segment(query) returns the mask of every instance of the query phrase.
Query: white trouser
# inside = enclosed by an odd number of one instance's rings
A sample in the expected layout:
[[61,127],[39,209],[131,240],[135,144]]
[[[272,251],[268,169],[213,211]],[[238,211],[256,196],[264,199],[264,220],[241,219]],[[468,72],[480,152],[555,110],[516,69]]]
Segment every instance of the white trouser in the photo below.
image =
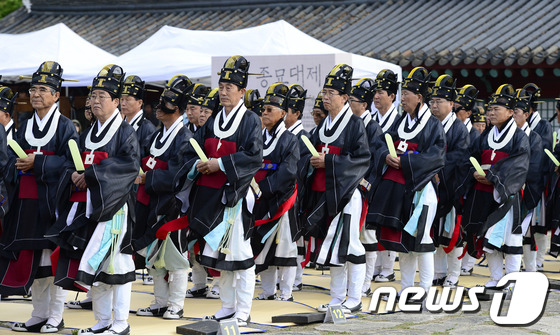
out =
[[[346,300],[346,307],[353,307],[357,305],[361,302],[361,291],[366,271],[366,264],[357,264],[346,262],[344,266],[330,268],[331,277],[330,284],[330,290],[331,300],[328,304],[332,305],[341,304]],[[345,299],[347,295],[349,299]]]
[[548,248],[549,238],[548,240],[547,235],[539,233],[535,233],[535,241],[537,246],[536,257],[536,264],[539,265],[544,265],[544,260],[546,252]]
[[486,252],[486,257],[488,261],[488,265],[490,272],[490,280],[485,286],[496,286],[498,282],[503,276],[503,272],[504,256],[505,258],[505,270],[507,274],[514,272],[518,272],[520,270],[522,255],[516,254],[517,255],[505,254],[505,256],[502,252],[495,251],[491,252]]
[[296,268],[294,284],[297,285],[301,284],[302,282],[304,272],[304,268],[301,265],[302,261],[303,263],[305,259],[305,256],[303,255],[298,255],[296,259],[297,259],[297,264]]
[[48,319],[48,323],[56,327],[61,322],[64,308],[64,303],[67,293],[67,292],[60,287],[53,284],[54,280],[54,277],[43,278],[35,279],[31,287],[32,295],[32,304],[33,306],[32,317],[29,323],[25,323],[29,326]]
[[191,262],[192,276],[191,278],[194,286],[193,286],[192,290],[196,290],[202,288],[204,288],[207,284],[207,274],[205,269],[196,259],[193,252],[189,252],[189,261]]
[[[111,320],[123,322],[127,321],[129,315],[131,295],[132,282],[120,285],[110,285],[100,282],[98,282],[93,285],[91,289],[93,301],[93,310],[95,319],[104,324],[104,325],[108,325],[112,323]],[[111,313],[113,310],[113,318]]]
[[366,270],[365,277],[362,288],[362,292],[365,292],[370,288],[372,279],[373,279],[375,269],[375,265],[378,257],[378,252],[376,251],[366,251]]
[[222,270],[220,278],[220,298],[222,302],[222,309],[215,315],[218,317],[235,312],[235,317],[245,320],[249,317],[251,309],[255,285],[255,265],[247,269],[234,271],[228,271]]
[[380,274],[386,277],[390,275],[394,272],[394,265],[397,254],[398,253],[394,251],[385,250],[381,251],[377,251],[378,255],[376,261],[374,275]]
[[399,260],[401,276],[401,292],[406,288],[414,286],[414,279],[418,262],[419,276],[420,281],[418,285],[428,291],[432,284],[434,273],[434,252],[411,252],[409,253],[399,253]]
[[277,270],[276,266],[271,266],[259,273],[261,281],[261,286],[263,290],[262,292],[262,296],[267,297],[274,295],[276,292],[276,286]]
[[[154,280],[154,290],[155,302],[150,306],[152,309],[164,307],[168,307],[177,312],[183,309],[184,305],[185,292],[187,288],[188,280],[188,276],[187,269],[183,269],[172,271],[168,271],[164,269],[158,269],[152,268],[148,269]],[[165,279],[166,274],[168,274],[168,280]]]
[[473,257],[467,253],[466,253],[462,260],[462,264],[461,265],[462,269],[468,270],[473,269],[476,262],[476,258],[474,257]]
[[450,281],[454,283],[458,281],[460,275],[461,265],[461,260],[457,259],[459,258],[463,251],[463,247],[456,247],[451,250],[449,254],[444,252],[443,247],[438,247],[434,255],[434,279],[440,279],[446,277]]
[[291,297],[294,283],[297,266],[282,266],[278,268],[278,278],[280,279],[279,284],[280,294],[280,298],[287,299]]
[[537,270],[537,260],[536,262],[537,255],[537,251],[532,251],[531,249],[531,245],[524,244],[523,247],[523,260],[524,268],[526,272],[536,272]]

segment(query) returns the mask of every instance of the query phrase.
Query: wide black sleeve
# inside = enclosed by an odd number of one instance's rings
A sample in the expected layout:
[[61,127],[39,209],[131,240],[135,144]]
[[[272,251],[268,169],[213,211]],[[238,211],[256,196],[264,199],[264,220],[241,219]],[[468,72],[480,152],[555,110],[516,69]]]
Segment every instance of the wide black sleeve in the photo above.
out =
[[226,189],[227,206],[233,207],[246,194],[251,181],[256,173],[260,168],[262,164],[262,160],[263,142],[261,132],[261,122],[259,118],[256,114],[250,112],[246,112],[237,132],[239,135],[237,142],[237,152],[221,157],[221,161],[224,167],[227,180],[230,184]]
[[93,164],[85,170],[85,179],[90,194],[93,210],[89,217],[91,220],[99,222],[110,220],[114,215],[125,203],[128,199],[134,182],[138,174],[140,166],[139,161],[139,150],[137,137],[132,127],[123,123],[114,138],[105,146],[112,148],[115,154],[110,154],[108,158],[103,160],[98,164]]
[[3,126],[0,126],[0,219],[4,217],[8,209],[9,200],[6,185],[4,178],[6,170],[6,166],[8,162],[7,147],[7,139],[5,130]]
[[371,156],[370,152],[368,139],[365,127],[362,120],[358,117],[353,115],[345,130],[344,147],[340,155],[326,154],[325,159],[326,188],[327,189],[326,196],[328,214],[333,217],[343,209],[350,199],[353,192],[364,177],[370,165],[370,160]]
[[49,144],[45,147],[45,150],[54,151],[54,155],[35,155],[33,172],[39,188],[43,185],[47,185],[47,206],[51,216],[55,216],[57,189],[62,173],[65,169],[73,167],[73,163],[68,145],[68,142],[71,138],[78,142],[78,136],[74,126],[70,120],[64,117],[60,117],[59,122],[55,136],[55,141],[51,140]]
[[421,142],[423,147],[419,148],[419,154],[409,154],[400,156],[401,160],[401,166],[405,180],[405,187],[413,192],[421,190],[435,175],[444,165],[444,156],[446,145],[445,133],[440,121],[431,116],[421,134],[422,138]]
[[[523,197],[523,202],[527,209],[530,210],[536,207],[538,203],[541,199],[541,195],[544,189],[544,184],[543,180],[546,172],[543,162],[544,154],[542,141],[540,136],[535,131],[531,131],[529,139],[530,147],[530,159]],[[549,159],[547,155],[546,159]]]
[[175,144],[173,146],[173,153],[168,161],[168,165],[166,170],[159,169],[146,171],[145,188],[146,192],[151,195],[160,195],[166,193],[172,194],[178,191],[179,184],[173,182],[178,179],[178,175],[182,173],[181,168],[187,149],[190,145],[189,140],[192,136],[192,132],[185,127],[184,136],[175,140]]
[[[300,156],[299,151],[299,144],[295,136],[287,131],[285,131],[279,140],[280,147],[275,150],[280,149],[280,158],[278,162],[271,162],[277,164],[278,164],[275,172],[267,176],[259,182],[259,187],[262,193],[262,197],[267,198],[271,198],[276,197],[280,199],[285,199],[290,196],[294,187],[296,182],[297,164]],[[277,211],[270,209],[270,213],[274,214]]]
[[515,194],[520,191],[526,180],[530,158],[530,148],[528,136],[521,130],[517,128],[513,138],[512,152],[506,157],[499,161],[490,168],[486,174],[486,178],[493,184],[495,190],[499,195],[501,203],[504,203],[510,196]]
[[380,162],[376,158],[376,153],[379,149],[383,145],[384,141],[382,142],[383,137],[383,133],[382,129],[376,121],[373,120],[367,125],[366,130],[368,135],[369,147],[371,156],[370,161],[370,165],[366,173],[365,178],[372,186],[370,189],[369,196],[370,200],[373,195],[374,191],[374,187],[373,187],[376,183],[378,175],[378,171],[376,165]]
[[455,192],[457,186],[462,178],[461,173],[467,173],[466,169],[461,169],[462,166],[469,164],[469,153],[470,137],[466,127],[459,119],[456,119],[452,127],[446,135],[448,140],[447,145],[447,149],[445,155],[445,167],[438,173],[440,182],[438,189],[439,193],[438,209],[441,215],[448,213],[459,198]]

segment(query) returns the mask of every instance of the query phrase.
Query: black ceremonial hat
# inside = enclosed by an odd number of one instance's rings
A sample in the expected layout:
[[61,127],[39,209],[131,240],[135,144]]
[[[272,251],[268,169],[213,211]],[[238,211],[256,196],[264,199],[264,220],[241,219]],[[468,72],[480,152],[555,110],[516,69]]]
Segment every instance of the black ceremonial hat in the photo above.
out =
[[289,92],[288,94],[289,98],[288,107],[295,111],[303,112],[305,106],[305,102],[307,91],[301,85],[297,84],[293,84],[289,86]]
[[204,99],[210,90],[210,88],[202,84],[194,84],[188,92],[187,103],[187,104],[194,105],[202,106]]
[[14,107],[16,100],[18,94],[13,92],[9,87],[4,86],[0,86],[0,111],[5,112],[12,116],[14,109]]
[[92,87],[92,91],[99,89],[107,92],[114,98],[120,98],[123,83],[125,74],[123,70],[119,65],[109,64],[104,67],[93,80]]
[[514,109],[516,104],[515,91],[511,84],[502,84],[490,98],[488,105],[500,105],[505,107],[509,109]]
[[270,105],[278,107],[286,112],[288,108],[289,96],[288,98],[289,89],[286,85],[280,82],[278,82],[273,84],[268,88],[264,98],[263,105]]
[[129,95],[134,97],[137,99],[143,99],[145,88],[145,83],[140,77],[135,75],[131,75],[126,78],[123,83],[122,95]]
[[229,82],[234,84],[242,88],[246,88],[249,74],[248,72],[250,63],[242,56],[238,55],[235,55],[228,58],[224,64],[223,68],[221,70],[218,74],[220,75],[219,82]]
[[352,85],[352,80],[353,68],[346,64],[339,64],[334,67],[326,77],[325,82],[323,88],[331,88],[339,91],[344,94],[350,94]]
[[456,88],[455,80],[451,76],[444,74],[438,77],[432,91],[431,98],[435,97],[445,99],[449,101],[454,101],[456,94],[455,88]]
[[422,67],[415,67],[403,81],[402,85],[402,89],[410,91],[416,94],[420,94],[424,96],[428,93],[428,85],[430,74],[426,68]]
[[221,107],[219,100],[218,89],[219,88],[215,88],[208,92],[202,103],[202,107],[205,108],[211,109],[213,113],[212,112],[213,115],[218,112]]
[[31,86],[36,85],[46,85],[51,87],[57,91],[59,91],[63,80],[62,78],[63,70],[60,65],[60,64],[54,61],[44,61],[39,67],[36,72],[34,72],[31,78]]
[[456,98],[455,101],[456,102],[464,107],[467,111],[471,110],[474,106],[476,97],[477,97],[479,91],[472,85],[468,84],[460,88]]
[[176,75],[170,79],[161,95],[161,99],[165,102],[178,106],[181,112],[185,110],[187,102],[187,91],[191,88],[192,84],[191,80],[185,75]]
[[375,89],[378,90],[386,90],[390,93],[397,94],[398,90],[398,76],[392,70],[388,69],[384,69],[377,74],[375,81],[376,86]]
[[255,113],[259,116],[262,116],[262,110],[264,99],[260,97],[260,92],[256,89],[249,89],[245,92],[244,99],[244,104],[247,109],[250,110]]

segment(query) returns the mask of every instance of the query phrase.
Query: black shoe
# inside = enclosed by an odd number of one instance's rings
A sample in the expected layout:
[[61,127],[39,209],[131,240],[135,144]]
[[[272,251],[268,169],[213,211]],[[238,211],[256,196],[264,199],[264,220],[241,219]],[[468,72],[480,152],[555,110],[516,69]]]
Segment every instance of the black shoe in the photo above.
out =
[[209,289],[208,286],[204,286],[206,287],[196,290],[187,289],[185,297],[188,298],[195,298],[206,297],[207,294]]
[[443,285],[445,281],[445,277],[442,278],[434,279],[433,280],[433,286],[443,286]]
[[381,274],[377,275],[374,280],[376,281],[374,282],[390,282],[395,281],[395,276],[394,272],[387,276],[385,276]]
[[208,321],[210,320],[215,321],[219,321],[227,319],[231,319],[235,315],[235,311],[234,313],[218,318],[214,315],[210,316],[205,316],[201,319],[204,321]]
[[159,317],[163,316],[166,311],[167,311],[167,307],[155,308],[157,309],[151,309],[151,307],[146,307],[148,308],[141,308],[137,310],[136,315],[139,316],[152,316]]
[[123,331],[119,332],[117,332],[111,329],[105,331],[105,332],[99,334],[104,335],[130,335],[130,325],[128,325]]
[[303,284],[301,283],[297,285],[294,284],[293,287],[292,291],[301,291],[303,286]]
[[360,312],[362,308],[362,303],[360,302],[359,304],[353,307],[347,307],[344,302],[341,306],[341,308],[344,314],[349,314],[357,312]]
[[260,295],[253,299],[256,300],[275,300],[275,296],[274,294],[267,297],[263,296],[261,295],[263,294]]
[[238,327],[243,327],[248,326],[246,325],[250,322],[251,318],[250,316],[245,320],[244,320],[240,318],[235,319],[237,320]]
[[16,323],[12,326],[12,330],[14,331],[23,332],[34,332],[38,333],[45,324],[46,326],[47,320],[43,321],[33,325],[27,326],[23,323]]
[[66,303],[66,306],[71,309],[79,309],[92,310],[92,301],[85,302],[81,301],[70,301]]
[[57,333],[64,328],[64,322],[62,319],[61,322],[57,325],[55,326],[48,323],[41,327],[40,332],[43,333]]
[[111,324],[107,326],[96,330],[94,330],[91,328],[83,329],[79,329],[77,334],[80,335],[103,334],[101,333],[103,333],[111,328]]

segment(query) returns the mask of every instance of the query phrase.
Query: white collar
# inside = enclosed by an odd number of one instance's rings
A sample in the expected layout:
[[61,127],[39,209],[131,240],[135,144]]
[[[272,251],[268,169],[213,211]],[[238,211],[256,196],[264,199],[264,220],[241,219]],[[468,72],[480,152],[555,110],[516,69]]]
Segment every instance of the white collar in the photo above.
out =
[[[49,111],[45,117],[40,121],[36,113],[33,117],[28,120],[25,135],[25,140],[32,146],[36,146],[40,151],[40,147],[45,146],[53,137],[56,132],[58,124],[59,119],[61,114],[58,110],[58,104],[54,104]],[[42,127],[38,128],[40,129],[44,128],[47,122],[52,114],[52,121],[50,126],[46,134],[41,138],[35,138],[35,135],[33,133],[33,122],[43,122]]]
[[[404,117],[398,127],[398,134],[400,138],[406,141],[411,139],[418,135],[426,125],[431,115],[431,113],[427,105],[423,103],[423,105],[414,119],[412,119],[408,113],[405,119]],[[417,122],[421,123],[415,127],[413,131],[408,132],[406,129],[406,120],[408,120],[410,127],[414,126]]]
[[162,131],[162,136],[160,140],[160,143],[163,143],[170,133],[174,131],[176,127],[178,127],[179,124],[182,124],[182,119],[179,117],[170,127],[168,130],[165,126],[162,126],[163,132]]
[[[506,146],[510,141],[515,133],[517,126],[513,118],[511,119],[501,132],[497,127],[493,125],[493,128],[488,135],[488,144],[492,150],[498,150]],[[504,135],[502,134],[507,133],[504,138],[500,142],[499,139]]]
[[14,123],[13,119],[10,119],[10,120],[4,127],[7,132],[10,128],[11,127],[15,124]]
[[349,108],[350,108],[348,103],[346,103],[335,117],[333,121],[331,118],[330,112],[327,116],[327,121],[326,119],[327,126],[327,130],[330,130],[336,122],[340,119],[341,115],[343,115],[343,111],[344,111],[346,107]]
[[[155,157],[158,157],[165,153],[173,141],[176,137],[181,128],[184,127],[183,123],[181,118],[179,117],[172,125],[167,131],[164,125],[163,127],[163,131],[157,135],[151,145],[150,150],[150,154]],[[163,135],[159,141],[161,143],[165,142],[161,148],[156,148],[156,143],[161,133]]]
[[[236,131],[244,115],[247,110],[241,98],[237,105],[230,111],[229,115],[226,115],[224,107],[217,115],[214,121],[213,128],[214,133],[217,138],[223,139],[232,136]],[[220,128],[220,124],[224,128],[235,114],[235,118],[231,126],[227,129],[222,131]]]
[[367,126],[372,119],[372,117],[370,112],[366,110],[360,117],[363,121],[365,126]]
[[263,134],[265,134],[267,138],[267,145],[271,138],[273,138],[273,142],[267,147],[263,148],[263,157],[270,155],[274,150],[278,141],[278,140],[286,129],[284,122],[281,122],[278,126],[274,134],[274,137],[270,134],[266,128],[263,129]]
[[101,147],[105,146],[113,137],[123,121],[122,117],[120,117],[120,113],[118,109],[115,109],[112,115],[104,123],[102,127],[98,121],[97,125],[99,129],[96,136],[97,137],[108,124],[112,124],[104,137],[98,142],[93,142],[91,138],[94,127],[91,127],[85,139],[85,148],[94,151]]
[[535,111],[531,116],[529,122],[531,128],[532,128],[536,127],[541,120],[541,117],[538,111]]
[[383,133],[387,132],[394,122],[395,119],[398,114],[396,107],[392,104],[390,109],[383,115],[382,116],[380,112],[377,113],[378,117],[378,122],[380,125],[382,129]]
[[443,121],[441,121],[444,128],[445,133],[447,133],[451,127],[457,117],[456,117],[455,113],[451,112],[450,112]]
[[467,118],[464,122],[465,125],[469,133],[472,129],[472,123],[470,119],[471,118]]
[[34,113],[34,117],[37,125],[40,131],[43,131],[44,128],[49,119],[54,112],[58,107],[58,103],[54,103],[56,104],[53,104],[46,115],[41,119],[39,117],[37,112]]
[[287,130],[296,135],[298,135],[303,129],[302,121],[301,120],[297,120],[292,126],[287,129]]
[[134,129],[135,131],[138,129],[139,125],[138,123],[139,121],[143,116],[143,110],[141,109],[140,111],[136,113],[129,123]]
[[523,126],[522,125],[521,130],[522,130],[528,135],[526,136],[530,136],[531,130],[531,128],[530,128],[528,123],[526,121]]
[[319,138],[322,143],[329,144],[337,140],[342,132],[346,127],[347,124],[351,118],[353,114],[348,103],[346,103],[343,108],[343,109],[335,118],[332,123],[331,127],[336,124],[337,120],[341,117],[343,118],[332,136],[329,136],[325,134],[327,126],[330,120],[330,116],[327,116],[327,120],[324,121],[320,129],[318,129],[319,133]]

